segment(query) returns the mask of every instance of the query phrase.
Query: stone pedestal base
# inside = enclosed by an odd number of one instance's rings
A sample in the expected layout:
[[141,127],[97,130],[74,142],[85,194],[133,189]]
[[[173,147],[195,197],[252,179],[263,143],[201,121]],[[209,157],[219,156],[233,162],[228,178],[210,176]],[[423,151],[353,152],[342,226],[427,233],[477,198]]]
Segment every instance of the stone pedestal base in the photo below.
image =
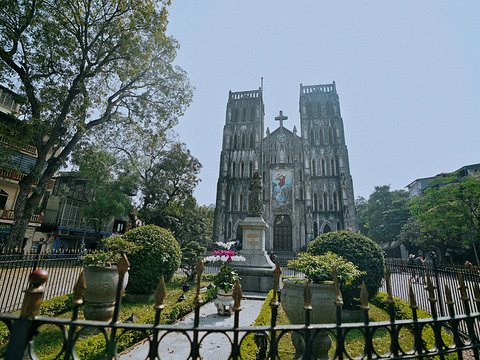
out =
[[275,267],[253,267],[245,264],[243,265],[237,265],[237,263],[233,263],[234,268],[240,276],[240,282],[243,291],[258,292],[267,293],[273,289],[274,283],[274,272]]

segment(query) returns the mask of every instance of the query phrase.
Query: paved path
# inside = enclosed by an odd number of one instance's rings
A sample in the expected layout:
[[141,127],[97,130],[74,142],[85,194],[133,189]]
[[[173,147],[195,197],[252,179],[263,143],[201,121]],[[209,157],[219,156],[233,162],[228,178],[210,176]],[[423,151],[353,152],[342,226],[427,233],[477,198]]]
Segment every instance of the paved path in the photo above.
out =
[[[163,332],[158,336],[163,337],[159,346],[159,350],[162,360],[167,359],[178,360],[187,359],[190,353],[190,342],[184,333],[172,333],[166,334]],[[227,359],[231,351],[231,347],[230,342],[224,334],[217,333],[213,333],[206,336],[201,342],[200,355],[202,359]],[[233,327],[234,316],[221,316],[217,314],[216,308],[213,302],[209,302],[200,309],[200,326],[215,328]],[[241,302],[242,309],[239,316],[240,322],[240,326],[250,326],[258,316],[264,300],[247,300]],[[122,360],[143,360],[148,357],[149,343],[146,338],[145,340],[120,354],[118,358]],[[193,312],[175,324],[185,328],[193,326]],[[205,333],[199,333],[199,337],[201,340]],[[187,332],[190,337],[192,337],[192,332]]]

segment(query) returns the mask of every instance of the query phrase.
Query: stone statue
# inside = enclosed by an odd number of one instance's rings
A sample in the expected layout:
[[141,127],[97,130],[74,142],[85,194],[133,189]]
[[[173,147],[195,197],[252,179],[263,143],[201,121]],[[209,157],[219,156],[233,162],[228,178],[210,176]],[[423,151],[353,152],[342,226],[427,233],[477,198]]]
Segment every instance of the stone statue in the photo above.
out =
[[249,186],[249,216],[261,217],[263,210],[263,188],[262,179],[258,172],[255,172]]

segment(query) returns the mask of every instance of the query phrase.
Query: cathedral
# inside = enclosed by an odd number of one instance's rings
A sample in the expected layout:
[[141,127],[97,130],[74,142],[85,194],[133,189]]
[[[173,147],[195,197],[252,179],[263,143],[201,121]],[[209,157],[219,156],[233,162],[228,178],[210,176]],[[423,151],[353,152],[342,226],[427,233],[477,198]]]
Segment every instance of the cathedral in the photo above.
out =
[[354,199],[353,183],[350,173],[348,155],[336,86],[335,82],[326,85],[300,86],[299,112],[300,116],[300,132],[295,125],[291,131],[284,126],[289,117],[281,111],[275,118],[279,126],[271,133],[268,127],[264,134],[264,105],[262,97],[262,88],[253,91],[229,92],[221,153],[214,223],[213,241],[242,241],[243,232],[239,223],[249,215],[248,196],[250,183],[255,171],[261,175],[263,182],[263,218],[269,227],[265,234],[265,246],[267,251],[286,254],[303,250],[311,240],[324,233],[344,229],[358,231]]

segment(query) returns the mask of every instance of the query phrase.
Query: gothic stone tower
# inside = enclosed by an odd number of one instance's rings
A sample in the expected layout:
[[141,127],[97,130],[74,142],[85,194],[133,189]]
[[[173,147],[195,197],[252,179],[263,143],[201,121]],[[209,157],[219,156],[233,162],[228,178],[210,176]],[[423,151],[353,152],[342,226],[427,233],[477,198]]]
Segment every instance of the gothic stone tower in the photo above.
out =
[[248,186],[255,170],[262,175],[264,187],[264,219],[270,227],[266,232],[266,249],[281,252],[299,251],[318,235],[331,231],[346,229],[358,231],[357,227],[352,178],[350,174],[348,156],[338,96],[334,82],[326,85],[300,86],[300,135],[294,125],[293,132],[285,128],[283,122],[289,119],[280,111],[276,119],[280,126],[271,133],[267,127],[266,137],[262,138],[264,126],[262,90],[234,93],[230,91],[223,137],[214,224],[214,241],[242,240],[242,230],[238,223],[248,215]]

